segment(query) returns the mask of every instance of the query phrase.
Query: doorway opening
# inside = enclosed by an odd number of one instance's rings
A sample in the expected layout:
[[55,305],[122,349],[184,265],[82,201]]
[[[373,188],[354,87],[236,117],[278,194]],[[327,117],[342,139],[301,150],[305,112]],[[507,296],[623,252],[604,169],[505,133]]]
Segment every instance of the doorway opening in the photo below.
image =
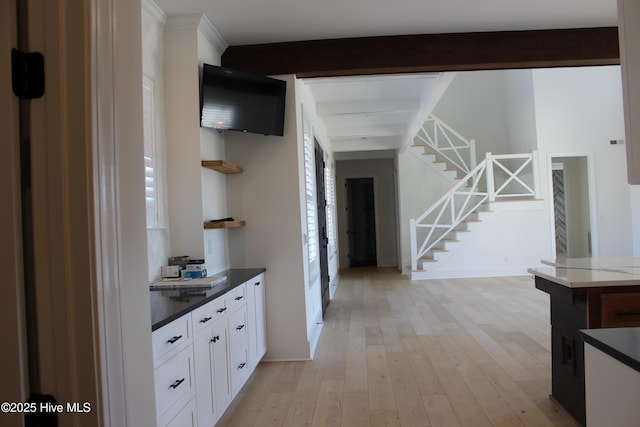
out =
[[593,240],[591,212],[592,208],[592,201],[589,176],[588,156],[553,156],[551,160],[551,172],[550,179],[553,203],[552,210],[554,222],[553,232],[554,236],[553,240],[556,258],[581,258],[593,256]]
[[374,181],[372,177],[367,178],[352,178],[346,179],[347,204],[347,231],[349,243],[349,262],[350,267],[377,266],[377,254],[375,208]]

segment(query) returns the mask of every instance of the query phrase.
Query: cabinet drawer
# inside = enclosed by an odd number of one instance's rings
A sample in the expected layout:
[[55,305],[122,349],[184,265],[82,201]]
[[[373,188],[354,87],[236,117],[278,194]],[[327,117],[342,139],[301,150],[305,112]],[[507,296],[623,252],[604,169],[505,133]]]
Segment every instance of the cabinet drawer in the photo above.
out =
[[177,414],[167,414],[161,418],[158,422],[159,427],[197,427],[196,402],[195,398],[192,398],[186,406],[181,409]]
[[605,293],[601,295],[601,327],[605,328],[610,327],[627,327],[640,326],[640,293]]
[[193,375],[193,350],[190,345],[155,369],[154,374],[157,415],[160,415],[169,410],[170,407],[179,400],[187,399],[195,395],[195,387]]
[[186,345],[191,344],[192,340],[191,327],[191,314],[187,314],[152,332],[152,343],[154,360],[157,364],[159,358],[163,356],[168,356],[177,352]]
[[250,369],[248,361],[248,350],[246,345],[245,347],[233,349],[230,354],[230,363],[229,368],[232,392],[232,396],[235,397],[247,380],[250,374]]
[[242,307],[230,315],[228,323],[229,331],[229,348],[233,349],[241,346],[246,347],[248,343],[247,326],[247,314],[246,307]]
[[225,298],[223,297],[219,297],[196,309],[192,313],[192,318],[194,333],[196,333],[214,322],[228,312],[226,305]]
[[227,308],[231,311],[243,304],[246,304],[246,288],[245,283],[229,291],[225,296]]

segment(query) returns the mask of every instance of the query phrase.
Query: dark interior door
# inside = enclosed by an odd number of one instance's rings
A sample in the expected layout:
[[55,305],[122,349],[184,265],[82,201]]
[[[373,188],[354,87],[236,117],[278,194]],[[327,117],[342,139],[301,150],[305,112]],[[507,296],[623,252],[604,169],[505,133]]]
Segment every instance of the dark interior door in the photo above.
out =
[[320,269],[321,289],[322,307],[323,317],[325,313],[330,300],[329,285],[330,280],[328,270],[328,241],[326,219],[326,201],[324,172],[325,168],[324,159],[324,154],[322,149],[316,139],[315,144],[315,158],[316,184],[317,216],[319,236],[319,253]]
[[370,266],[377,266],[376,245],[375,204],[373,178],[355,178],[346,180],[347,198],[348,227],[349,247],[349,258],[351,267]]

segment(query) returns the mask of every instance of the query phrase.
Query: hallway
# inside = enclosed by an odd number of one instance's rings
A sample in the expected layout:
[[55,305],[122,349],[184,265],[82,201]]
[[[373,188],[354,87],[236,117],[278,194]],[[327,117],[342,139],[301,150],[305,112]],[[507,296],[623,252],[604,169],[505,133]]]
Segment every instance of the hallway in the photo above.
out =
[[218,426],[404,426],[576,426],[570,416],[550,400],[550,336],[548,295],[535,289],[531,277],[515,277],[410,281],[393,269],[360,268],[342,270],[336,295],[329,305],[321,338],[313,361],[262,363],[219,422]]

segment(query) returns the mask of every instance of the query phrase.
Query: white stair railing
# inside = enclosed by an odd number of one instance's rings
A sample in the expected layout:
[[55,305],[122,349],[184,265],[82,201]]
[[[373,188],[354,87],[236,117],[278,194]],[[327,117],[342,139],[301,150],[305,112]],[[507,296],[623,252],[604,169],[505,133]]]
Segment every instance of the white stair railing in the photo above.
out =
[[418,218],[410,220],[411,269],[417,270],[418,260],[434,248],[444,238],[480,207],[483,203],[501,198],[515,198],[532,199],[539,198],[538,190],[537,165],[537,151],[528,154],[498,155],[486,154],[485,159],[472,170],[452,188]]
[[414,139],[414,143],[420,145],[424,145],[430,148],[435,152],[439,154],[464,175],[468,174],[476,165],[475,141],[466,139],[436,116],[430,115],[424,123]]

